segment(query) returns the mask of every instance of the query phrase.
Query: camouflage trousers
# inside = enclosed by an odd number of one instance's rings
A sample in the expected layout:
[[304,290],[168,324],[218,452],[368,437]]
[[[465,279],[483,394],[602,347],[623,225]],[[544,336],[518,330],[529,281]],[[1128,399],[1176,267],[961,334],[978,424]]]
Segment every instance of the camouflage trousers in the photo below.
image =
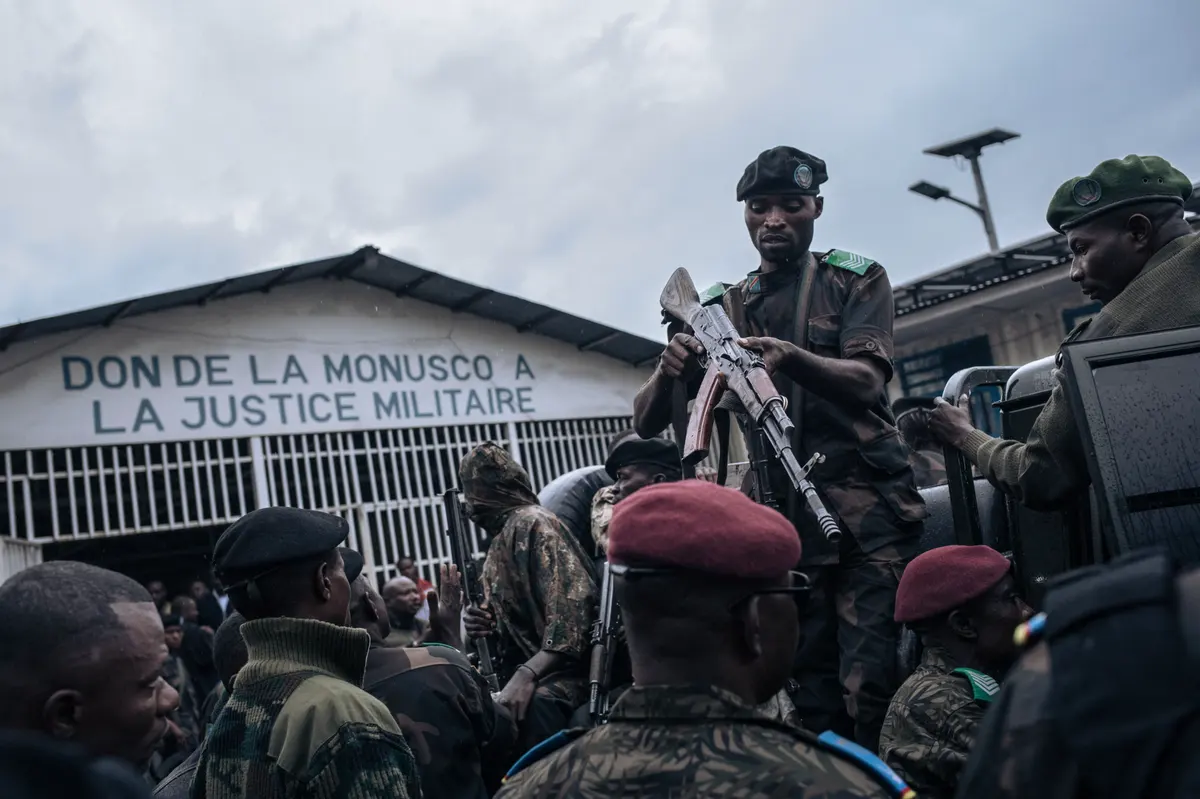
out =
[[800,642],[793,671],[792,700],[805,728],[815,733],[831,730],[855,741],[873,753],[878,752],[878,740],[889,702],[900,684],[897,656],[900,626],[893,621],[896,589],[904,568],[917,551],[919,531],[913,537],[865,553],[850,534],[842,538],[839,564],[801,567],[813,582],[813,589],[800,618]]

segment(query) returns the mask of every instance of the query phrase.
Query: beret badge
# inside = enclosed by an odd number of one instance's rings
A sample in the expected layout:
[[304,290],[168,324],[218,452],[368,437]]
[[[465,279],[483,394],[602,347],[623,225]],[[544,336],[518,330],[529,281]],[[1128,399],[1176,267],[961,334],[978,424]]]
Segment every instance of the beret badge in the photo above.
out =
[[1100,200],[1101,196],[1101,187],[1096,181],[1090,178],[1083,178],[1075,182],[1072,191],[1072,197],[1079,206],[1086,207],[1092,205]]
[[811,167],[803,163],[797,166],[793,174],[793,179],[797,186],[803,189],[809,189],[813,181],[813,173]]

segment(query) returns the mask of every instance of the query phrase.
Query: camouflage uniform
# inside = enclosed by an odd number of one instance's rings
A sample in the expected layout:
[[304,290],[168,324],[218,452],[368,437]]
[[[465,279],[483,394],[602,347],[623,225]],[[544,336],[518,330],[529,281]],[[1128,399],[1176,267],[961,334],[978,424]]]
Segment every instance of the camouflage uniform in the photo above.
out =
[[922,448],[913,451],[911,457],[913,465],[916,486],[920,488],[932,487],[946,484],[948,482],[944,457],[943,453],[939,450]]
[[974,742],[977,728],[999,687],[992,678],[969,669],[958,669],[943,649],[931,647],[924,651],[920,665],[901,687],[891,702],[880,738],[880,757],[894,770],[924,799],[951,799]]
[[[803,408],[795,445],[801,460],[818,451],[827,458],[811,475],[844,532],[840,546],[828,544],[803,500],[797,498],[781,466],[771,461],[771,490],[800,532],[803,548],[801,567],[813,580],[814,590],[801,621],[802,643],[795,676],[800,688],[792,695],[798,712],[810,730],[834,729],[850,735],[847,717],[853,720],[853,736],[862,746],[876,752],[878,734],[889,701],[897,686],[896,657],[899,629],[893,620],[894,594],[904,565],[917,553],[922,524],[927,512],[915,485],[907,447],[897,432],[886,393],[867,411],[850,410],[811,391],[801,391],[783,373],[776,373],[774,383],[793,409]],[[835,250],[812,256],[805,268],[753,273],[720,295],[723,307],[740,334],[788,340],[818,356],[835,359],[867,358],[881,370],[886,381],[892,377],[893,294],[883,266],[851,253]],[[800,286],[806,270],[814,270],[807,325],[801,336],[795,331]],[[754,493],[752,471],[742,487]],[[671,322],[670,335],[685,329],[681,323]],[[690,394],[698,389],[701,375],[695,375]]]
[[370,639],[366,632],[307,619],[273,618],[246,622],[241,628],[250,658],[240,671],[226,706],[214,722],[203,748],[190,795],[196,799],[270,799],[286,797],[352,797],[359,799],[409,799],[422,795],[413,754],[386,706],[360,688]]
[[497,669],[502,683],[510,679],[517,667],[542,650],[568,656],[571,665],[567,670],[545,675],[539,680],[538,693],[571,706],[564,719],[587,698],[586,671],[592,624],[599,597],[593,565],[578,541],[552,513],[539,505],[526,471],[501,448],[489,443],[476,448],[461,462],[460,475],[464,498],[474,520],[492,536],[481,576],[488,606],[496,615],[499,650]]
[[426,796],[450,799],[487,799],[498,786],[504,771],[513,760],[509,753],[516,741],[516,725],[508,711],[495,704],[485,681],[459,650],[438,643],[403,649],[372,647],[368,655],[364,689],[387,705],[414,752]]
[[809,734],[767,719],[729,693],[707,686],[675,687],[657,686],[630,689],[613,706],[609,724],[586,733],[570,744],[507,779],[496,799],[527,799],[565,796],[602,799],[626,797],[725,797],[741,799],[764,797],[804,797],[808,799],[843,799],[891,796],[880,779],[840,753],[825,747]]
[[595,542],[598,556],[602,556],[607,550],[607,533],[615,502],[615,486],[606,486],[599,489],[593,497],[590,518],[592,540]]

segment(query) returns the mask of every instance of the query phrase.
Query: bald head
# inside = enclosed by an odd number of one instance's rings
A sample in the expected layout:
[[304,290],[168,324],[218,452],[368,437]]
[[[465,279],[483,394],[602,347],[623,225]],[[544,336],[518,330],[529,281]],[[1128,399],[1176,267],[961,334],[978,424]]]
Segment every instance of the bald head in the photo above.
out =
[[382,592],[382,598],[388,610],[399,617],[404,618],[413,616],[420,610],[422,603],[419,589],[416,583],[408,577],[399,576],[385,583]]

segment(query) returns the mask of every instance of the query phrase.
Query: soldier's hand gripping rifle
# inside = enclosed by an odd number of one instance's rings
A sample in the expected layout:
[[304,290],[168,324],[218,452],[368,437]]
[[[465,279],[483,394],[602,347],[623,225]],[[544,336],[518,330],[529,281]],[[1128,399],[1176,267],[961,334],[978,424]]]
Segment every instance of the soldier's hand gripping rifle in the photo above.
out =
[[[477,568],[469,542],[469,526],[459,496],[459,489],[451,488],[442,495],[448,524],[446,533],[450,543],[452,559],[462,577],[464,597],[470,607],[477,607],[485,600]],[[487,638],[476,638],[466,644],[473,652],[479,672],[484,678],[493,694],[499,691],[498,677],[495,673]]]
[[697,395],[694,409],[689,420],[683,451],[684,463],[695,463],[707,456],[711,437],[713,413],[724,392],[731,390],[786,472],[794,489],[805,498],[816,517],[822,533],[831,542],[840,541],[841,533],[835,520],[826,508],[807,476],[810,469],[824,458],[818,454],[802,467],[791,446],[794,428],[783,397],[778,393],[760,355],[737,345],[741,337],[720,305],[703,306],[687,269],[679,268],[674,272],[660,295],[660,305],[664,311],[689,326],[706,351],[701,361],[706,370]]
[[590,688],[589,715],[596,726],[607,723],[609,712],[609,696],[613,662],[616,649],[620,624],[619,614],[614,603],[611,570],[607,560],[603,568],[599,613],[592,630],[589,676]]

